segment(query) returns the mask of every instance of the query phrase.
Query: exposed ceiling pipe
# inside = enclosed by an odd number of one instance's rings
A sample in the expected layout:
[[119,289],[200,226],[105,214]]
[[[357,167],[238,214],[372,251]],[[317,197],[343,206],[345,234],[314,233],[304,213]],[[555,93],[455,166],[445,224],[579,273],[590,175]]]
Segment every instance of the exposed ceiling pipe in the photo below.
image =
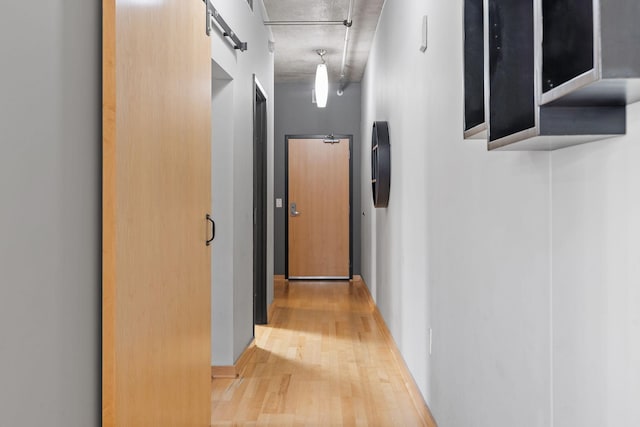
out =
[[315,20],[305,20],[301,21],[264,21],[264,25],[269,26],[309,26],[314,25],[312,26],[329,25],[344,25],[344,21],[337,21]]
[[347,18],[343,23],[346,27],[345,31],[344,46],[341,65],[340,78],[339,88],[337,92],[338,96],[342,96],[347,85],[346,76],[346,64],[348,44],[350,36],[350,31],[352,24],[352,20],[354,0],[350,0],[349,5]]

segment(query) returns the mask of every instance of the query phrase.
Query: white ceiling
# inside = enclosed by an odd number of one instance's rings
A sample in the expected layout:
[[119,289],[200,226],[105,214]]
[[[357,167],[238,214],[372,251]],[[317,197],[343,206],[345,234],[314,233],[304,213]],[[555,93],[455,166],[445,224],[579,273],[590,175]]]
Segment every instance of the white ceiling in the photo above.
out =
[[[313,82],[316,66],[321,61],[315,50],[326,49],[325,59],[329,72],[329,81],[339,82],[346,26],[342,25],[311,25],[297,26],[291,25],[282,26],[271,25],[275,41],[275,81],[279,83],[284,82]],[[362,78],[371,45],[384,0],[354,0],[353,11],[347,55],[345,76],[347,82],[359,82]],[[350,0],[264,0],[269,21],[342,21],[347,19]]]

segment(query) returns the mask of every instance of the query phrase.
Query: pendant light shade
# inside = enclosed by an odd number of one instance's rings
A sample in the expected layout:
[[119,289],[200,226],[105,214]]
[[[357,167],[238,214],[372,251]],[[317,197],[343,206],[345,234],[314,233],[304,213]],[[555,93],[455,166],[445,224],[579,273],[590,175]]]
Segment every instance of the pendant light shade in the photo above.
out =
[[325,51],[320,49],[317,53],[321,56],[323,62],[317,66],[315,80],[315,89],[317,108],[325,108],[327,104],[328,92],[328,74],[326,65],[323,58]]
[[327,103],[328,95],[328,76],[326,64],[322,63],[317,66],[315,81],[315,88],[317,107],[320,108],[325,108]]

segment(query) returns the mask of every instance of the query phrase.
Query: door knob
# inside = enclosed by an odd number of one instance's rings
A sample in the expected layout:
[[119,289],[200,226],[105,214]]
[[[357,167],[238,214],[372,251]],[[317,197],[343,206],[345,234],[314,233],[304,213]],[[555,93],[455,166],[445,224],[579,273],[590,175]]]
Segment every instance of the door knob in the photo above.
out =
[[295,202],[292,202],[290,206],[290,213],[292,217],[295,217],[300,215],[300,212],[297,211],[297,206]]

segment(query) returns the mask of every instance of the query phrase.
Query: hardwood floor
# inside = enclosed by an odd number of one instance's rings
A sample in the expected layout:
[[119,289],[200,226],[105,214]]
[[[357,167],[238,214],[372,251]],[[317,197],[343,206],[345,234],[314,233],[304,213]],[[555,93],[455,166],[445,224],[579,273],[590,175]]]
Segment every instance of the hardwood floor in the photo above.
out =
[[276,281],[273,315],[268,326],[256,326],[256,347],[239,379],[213,379],[212,384],[212,426],[436,426],[410,377],[403,362],[398,361],[395,346],[390,346],[388,332],[371,300],[363,282],[296,282]]

